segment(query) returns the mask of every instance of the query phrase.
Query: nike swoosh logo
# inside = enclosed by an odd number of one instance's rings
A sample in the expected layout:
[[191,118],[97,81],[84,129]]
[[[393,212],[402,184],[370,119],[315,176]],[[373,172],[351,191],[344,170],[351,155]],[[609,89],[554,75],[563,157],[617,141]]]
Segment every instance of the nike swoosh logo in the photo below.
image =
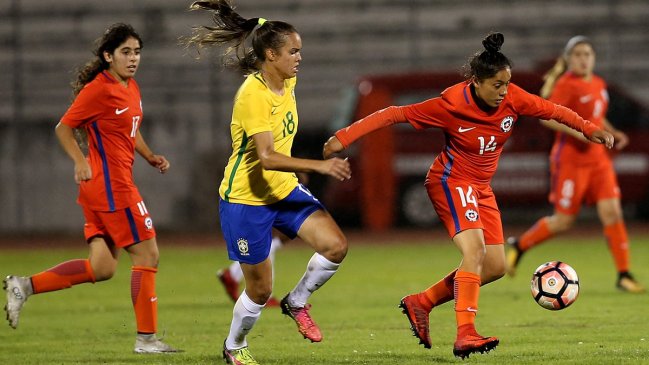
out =
[[129,109],[129,107],[126,107],[126,108],[119,110],[121,109],[116,108],[115,113],[115,114],[119,115],[123,113]]
[[579,98],[579,99],[581,103],[585,103],[589,102],[592,98],[592,95],[590,94],[586,95],[585,95]]
[[459,127],[458,130],[461,134],[462,133],[475,129],[476,127],[465,128]]
[[277,112],[277,107],[273,107],[271,110],[271,115],[275,115]]
[[152,297],[151,296],[150,301],[153,302],[157,301],[158,298],[156,297]]
[[472,307],[467,307],[466,311],[467,309],[467,311],[477,313],[478,310]]

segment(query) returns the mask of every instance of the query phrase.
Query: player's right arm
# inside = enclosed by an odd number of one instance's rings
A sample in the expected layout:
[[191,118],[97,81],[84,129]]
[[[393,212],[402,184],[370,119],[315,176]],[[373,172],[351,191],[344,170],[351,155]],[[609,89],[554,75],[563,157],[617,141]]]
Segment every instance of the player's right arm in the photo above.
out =
[[326,160],[316,160],[291,157],[275,151],[272,132],[267,131],[255,134],[252,136],[261,165],[264,169],[269,170],[292,172],[316,172],[324,175],[328,175],[342,181],[351,178],[351,171],[349,163],[346,159],[335,158]]
[[71,105],[55,128],[55,132],[58,140],[66,153],[74,162],[74,177],[77,184],[92,178],[92,173],[91,168],[75,138],[73,128],[80,128],[90,120],[97,120],[101,115],[105,98],[104,89],[97,84],[90,83],[83,88],[76,97]]
[[327,159],[346,148],[360,138],[374,131],[390,125],[407,121],[402,108],[394,106],[390,106],[369,115],[359,120],[348,126],[337,131],[334,136],[330,137],[323,147],[323,157]]
[[76,183],[80,184],[81,181],[90,180],[92,176],[91,168],[81,150],[74,136],[73,129],[69,126],[60,122],[59,122],[55,128],[56,136],[67,155],[74,161],[74,178]]
[[349,126],[338,130],[325,144],[323,148],[323,154],[324,158],[328,158],[332,155],[341,151],[360,138],[374,131],[394,124],[407,122],[417,129],[423,129],[433,127],[443,127],[443,118],[441,116],[445,109],[440,105],[445,102],[442,97],[436,97],[419,103],[403,106],[391,106],[373,113],[355,122]]

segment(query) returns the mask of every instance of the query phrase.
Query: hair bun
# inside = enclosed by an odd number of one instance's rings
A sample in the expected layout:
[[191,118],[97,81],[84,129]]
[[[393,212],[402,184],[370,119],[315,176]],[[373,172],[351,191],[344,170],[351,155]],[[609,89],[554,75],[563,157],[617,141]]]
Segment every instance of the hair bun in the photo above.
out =
[[487,52],[495,53],[499,52],[504,42],[504,34],[497,32],[493,32],[488,35],[483,39],[482,43],[484,47]]

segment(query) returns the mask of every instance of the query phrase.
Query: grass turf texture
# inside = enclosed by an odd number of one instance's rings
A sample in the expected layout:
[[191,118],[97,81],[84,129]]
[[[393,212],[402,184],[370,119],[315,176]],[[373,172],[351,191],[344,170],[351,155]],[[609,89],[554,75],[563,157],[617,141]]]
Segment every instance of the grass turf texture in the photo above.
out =
[[[0,364],[207,364],[222,363],[220,352],[229,328],[232,306],[214,275],[217,269],[228,264],[224,247],[205,248],[177,246],[183,242],[169,242],[161,247],[161,264],[158,276],[159,328],[171,345],[184,349],[185,353],[166,355],[132,355],[135,328],[130,299],[130,259],[123,253],[117,274],[112,280],[92,285],[84,284],[67,290],[31,297],[24,308],[16,331],[3,322],[0,328]],[[649,294],[636,295],[619,292],[616,288],[612,260],[602,238],[555,240],[526,253],[516,278],[507,277],[482,288],[477,328],[481,334],[500,337],[500,346],[490,353],[473,355],[464,363],[499,364],[573,363],[578,364],[632,364],[649,363],[649,329],[646,312]],[[455,322],[452,302],[436,308],[431,313],[432,350],[425,350],[410,333],[407,320],[397,307],[402,296],[425,288],[450,271],[459,262],[459,254],[451,243],[400,242],[373,246],[367,242],[352,242],[348,257],[337,275],[311,298],[313,318],[320,324],[324,337],[323,343],[313,344],[298,335],[295,324],[275,308],[266,309],[249,338],[251,352],[263,364],[407,364],[460,363],[451,355],[455,334]],[[554,312],[543,309],[531,299],[529,284],[533,270],[541,263],[557,259],[567,262],[577,270],[581,283],[580,297],[572,306],[562,311]],[[77,250],[0,250],[0,275],[33,273],[68,259],[87,256],[87,252],[81,247]],[[312,252],[303,244],[291,244],[277,254],[276,294],[280,299],[299,279]],[[645,284],[649,284],[649,271],[644,265],[649,257],[649,237],[634,237],[632,248],[636,278]]]

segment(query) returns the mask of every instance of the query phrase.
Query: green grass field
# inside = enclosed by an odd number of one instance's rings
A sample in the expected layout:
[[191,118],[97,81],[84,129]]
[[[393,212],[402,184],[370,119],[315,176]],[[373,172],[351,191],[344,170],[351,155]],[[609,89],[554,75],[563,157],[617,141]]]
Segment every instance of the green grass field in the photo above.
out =
[[[22,312],[19,329],[13,330],[5,323],[0,328],[0,364],[222,364],[220,351],[229,327],[232,305],[215,279],[214,272],[227,263],[224,247],[205,248],[181,246],[167,241],[161,248],[162,256],[158,277],[159,327],[170,344],[183,349],[185,353],[169,355],[132,355],[135,328],[130,299],[128,256],[123,255],[118,274],[110,281],[93,285],[85,284],[63,291],[31,297]],[[602,238],[557,240],[528,252],[515,279],[507,277],[482,288],[477,326],[481,334],[500,337],[500,346],[489,354],[472,356],[463,363],[505,364],[630,364],[649,363],[649,322],[646,314],[649,296],[621,293],[615,289],[613,264]],[[301,338],[293,323],[276,309],[266,309],[249,338],[250,347],[257,360],[264,364],[405,364],[462,363],[452,355],[455,327],[453,306],[449,303],[434,309],[431,315],[432,350],[418,345],[397,305],[403,295],[426,288],[457,265],[460,256],[451,243],[440,243],[402,242],[374,245],[369,242],[352,242],[348,257],[337,275],[312,297],[312,313],[324,333],[324,341],[315,345]],[[578,301],[566,310],[554,312],[543,309],[532,301],[529,289],[530,274],[540,263],[558,258],[572,265],[580,275],[581,292]],[[77,249],[33,250],[0,250],[0,274],[30,274],[67,259],[86,256],[85,247]],[[312,252],[302,244],[294,244],[277,253],[276,295],[282,297],[299,279]],[[634,237],[632,249],[636,276],[643,283],[649,283],[649,237]]]

